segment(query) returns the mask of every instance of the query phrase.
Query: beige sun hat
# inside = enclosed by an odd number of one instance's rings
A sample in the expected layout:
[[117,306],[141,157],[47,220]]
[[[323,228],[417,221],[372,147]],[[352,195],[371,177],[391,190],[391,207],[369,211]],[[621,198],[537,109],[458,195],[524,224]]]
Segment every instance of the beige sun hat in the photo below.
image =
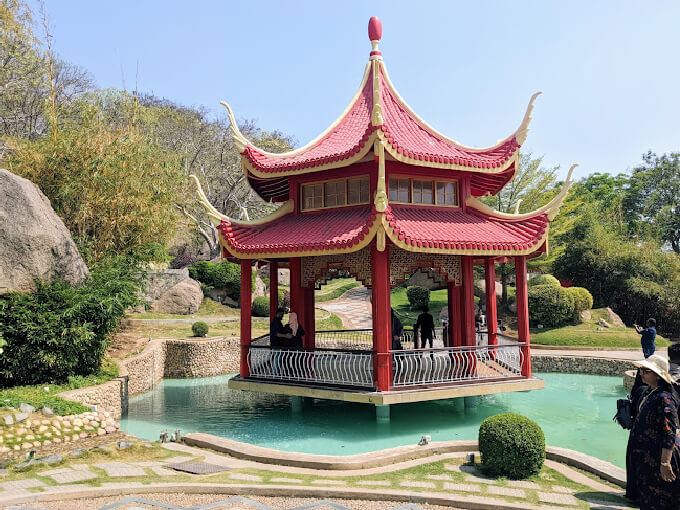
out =
[[646,368],[651,370],[668,383],[672,383],[672,378],[669,373],[669,363],[666,358],[658,354],[654,354],[643,360],[636,361],[632,362],[637,366]]

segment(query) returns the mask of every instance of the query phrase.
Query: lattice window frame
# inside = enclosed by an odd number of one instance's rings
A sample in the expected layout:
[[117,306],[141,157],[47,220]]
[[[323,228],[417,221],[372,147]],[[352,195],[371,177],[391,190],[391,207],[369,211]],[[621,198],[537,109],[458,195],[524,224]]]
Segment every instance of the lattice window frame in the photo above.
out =
[[302,257],[302,286],[306,288],[313,287],[318,289],[330,279],[334,277],[334,273],[329,273],[329,270],[346,270],[366,287],[370,288],[372,284],[371,259],[371,250],[370,245],[362,249],[351,253],[313,257]]
[[398,282],[407,280],[416,269],[421,268],[430,268],[442,275],[449,282],[453,282],[457,286],[462,286],[462,279],[461,260],[460,256],[456,256],[439,254],[433,254],[413,252],[399,248],[395,246],[390,246],[390,281],[392,286],[396,285]]

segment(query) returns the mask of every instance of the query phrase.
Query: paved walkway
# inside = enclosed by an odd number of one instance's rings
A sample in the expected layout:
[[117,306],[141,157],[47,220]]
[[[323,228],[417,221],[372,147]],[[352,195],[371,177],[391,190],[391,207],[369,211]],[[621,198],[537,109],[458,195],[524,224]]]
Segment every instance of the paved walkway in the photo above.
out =
[[333,313],[338,316],[342,320],[344,327],[351,329],[372,329],[372,309],[370,301],[371,290],[363,286],[359,286],[349,290],[339,297],[334,300],[322,303],[319,303],[318,307]]
[[[9,481],[0,481],[0,504],[3,508],[60,509],[120,509],[135,510],[159,508],[174,509],[282,509],[325,508],[365,510],[455,508],[524,509],[627,509],[621,489],[597,480],[567,466],[548,460],[542,475],[525,482],[490,478],[479,471],[477,466],[464,463],[465,453],[457,452],[401,462],[378,468],[342,471],[319,470],[267,464],[238,459],[181,444],[151,445],[147,443],[124,451],[92,452],[81,458],[69,458],[57,467],[45,467],[22,473],[11,470],[0,476]],[[208,472],[204,474],[189,474],[175,470],[179,465]],[[75,508],[72,499],[79,498]]]

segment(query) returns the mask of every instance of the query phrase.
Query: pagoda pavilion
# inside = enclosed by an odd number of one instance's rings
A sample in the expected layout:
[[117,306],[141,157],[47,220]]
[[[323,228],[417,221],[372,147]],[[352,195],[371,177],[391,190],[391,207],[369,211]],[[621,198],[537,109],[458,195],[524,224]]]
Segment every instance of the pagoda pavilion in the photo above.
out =
[[[234,220],[219,213],[206,199],[196,179],[201,200],[219,232],[223,258],[241,260],[240,374],[229,381],[232,388],[254,391],[371,403],[380,405],[543,388],[545,382],[532,376],[527,293],[527,259],[548,251],[548,229],[566,194],[573,168],[557,197],[536,211],[522,214],[499,213],[482,203],[477,197],[496,194],[516,175],[520,147],[526,139],[534,102],[540,92],[532,96],[519,129],[489,148],[470,148],[444,136],[424,122],[399,95],[390,80],[378,45],[383,31],[380,19],[373,17],[368,28],[372,49],[358,90],[342,115],[319,137],[299,149],[279,154],[265,152],[248,141],[239,130],[230,107],[225,103],[244,172],[253,190],[264,200],[282,204],[272,215],[255,221]],[[390,289],[420,268],[435,271],[448,282],[448,320],[443,349],[392,349]],[[251,339],[251,280],[253,263],[270,265],[271,317],[278,307],[278,267],[290,268],[290,309],[297,314],[305,332],[302,347],[273,348],[268,335]],[[315,331],[314,290],[341,271],[345,270],[371,291],[372,329],[334,332]],[[515,261],[518,342],[498,342],[495,283],[495,263]],[[475,326],[473,265],[485,267],[487,331],[483,342],[479,342]]]

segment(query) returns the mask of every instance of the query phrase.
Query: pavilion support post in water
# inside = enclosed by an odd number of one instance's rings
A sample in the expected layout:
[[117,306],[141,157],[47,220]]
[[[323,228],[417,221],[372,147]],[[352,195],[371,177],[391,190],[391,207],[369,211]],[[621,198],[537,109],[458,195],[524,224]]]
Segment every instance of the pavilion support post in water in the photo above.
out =
[[497,337],[497,307],[495,276],[495,263],[493,257],[487,257],[484,262],[485,266],[485,284],[486,306],[486,315],[487,329],[488,345],[497,345],[498,342]]
[[372,280],[372,296],[374,312],[373,321],[373,348],[376,352],[374,360],[374,382],[378,391],[389,391],[392,377],[391,370],[392,366],[390,353],[391,347],[391,323],[389,253],[387,247],[382,251],[378,250],[374,242],[371,246]]
[[315,300],[314,287],[312,286],[303,289],[304,308],[302,312],[302,318],[299,318],[304,330],[303,343],[303,347],[308,348],[315,348]]
[[462,339],[461,304],[461,287],[454,284],[456,283],[452,281],[447,283],[447,300],[449,327],[449,346],[458,347],[462,345]]
[[466,346],[476,346],[475,313],[474,290],[474,282],[473,259],[471,256],[461,256],[462,282],[461,311],[462,332],[463,336],[462,340],[462,344]]
[[529,321],[527,286],[527,279],[526,256],[515,256],[516,297],[518,338],[520,343],[526,344],[522,347],[523,353],[522,375],[528,377],[532,377],[531,365],[530,344]]
[[274,317],[279,305],[278,300],[278,261],[271,261],[269,265],[270,273],[270,322],[273,321]]
[[296,313],[304,328],[304,303],[304,291],[301,284],[302,279],[301,268],[301,259],[298,257],[290,258],[290,311]]
[[240,376],[244,378],[249,376],[249,369],[247,360],[248,354],[248,349],[251,343],[251,317],[252,295],[252,261],[249,259],[241,259],[241,292],[240,296],[241,300],[241,308],[240,317],[241,321],[240,328],[240,343],[241,347],[240,368]]

